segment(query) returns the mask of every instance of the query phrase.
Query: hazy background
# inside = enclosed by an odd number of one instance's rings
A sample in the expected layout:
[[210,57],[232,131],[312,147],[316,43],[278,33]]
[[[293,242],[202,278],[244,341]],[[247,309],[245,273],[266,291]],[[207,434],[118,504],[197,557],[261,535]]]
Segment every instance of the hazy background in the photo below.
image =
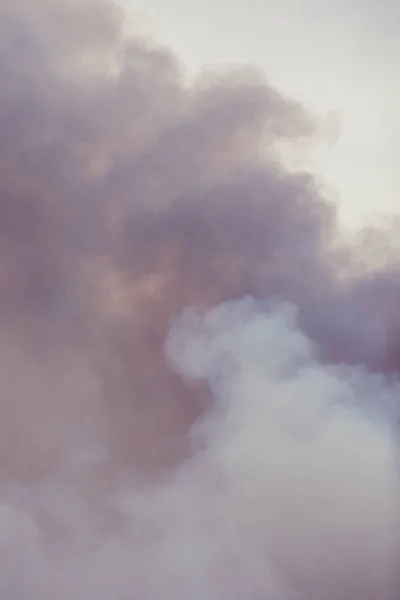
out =
[[193,0],[124,0],[136,26],[138,17],[142,27],[175,50],[191,74],[197,72],[205,65],[249,63],[261,67],[273,84],[317,112],[330,115],[327,124],[328,134],[326,143],[315,151],[308,167],[318,172],[335,188],[340,202],[342,219],[347,226],[358,228],[382,215],[392,214],[399,211],[400,115],[400,84],[398,75],[400,5],[390,0],[348,3],[340,0]]

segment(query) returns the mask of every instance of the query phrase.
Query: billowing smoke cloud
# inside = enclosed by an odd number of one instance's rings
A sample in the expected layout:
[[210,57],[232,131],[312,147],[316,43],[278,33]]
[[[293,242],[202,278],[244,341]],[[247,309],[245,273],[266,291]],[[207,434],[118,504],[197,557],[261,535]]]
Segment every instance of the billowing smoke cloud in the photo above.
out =
[[207,75],[188,87],[173,56],[149,40],[124,34],[120,7],[102,0],[17,0],[0,5],[0,493],[0,589],[2,598],[161,600],[211,599],[342,600],[397,598],[400,593],[398,531],[399,487],[396,446],[400,359],[399,308],[400,260],[387,232],[372,231],[352,244],[340,243],[334,207],[324,199],[321,184],[309,173],[290,174],[280,161],[281,154],[317,134],[317,122],[250,69]]

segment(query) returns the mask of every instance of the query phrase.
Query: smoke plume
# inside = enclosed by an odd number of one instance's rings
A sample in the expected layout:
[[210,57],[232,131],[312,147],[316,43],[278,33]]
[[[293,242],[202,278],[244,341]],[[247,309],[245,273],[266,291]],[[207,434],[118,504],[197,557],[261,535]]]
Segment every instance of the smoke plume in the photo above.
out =
[[310,173],[288,171],[282,158],[318,137],[318,121],[249,68],[206,74],[189,85],[175,56],[152,40],[125,32],[123,9],[107,0],[16,0],[0,4],[0,593],[5,600],[236,600],[396,600],[400,593],[398,427],[400,352],[400,258],[396,245],[397,223],[382,231],[371,229],[352,241],[342,241],[334,205],[324,197],[323,183]]

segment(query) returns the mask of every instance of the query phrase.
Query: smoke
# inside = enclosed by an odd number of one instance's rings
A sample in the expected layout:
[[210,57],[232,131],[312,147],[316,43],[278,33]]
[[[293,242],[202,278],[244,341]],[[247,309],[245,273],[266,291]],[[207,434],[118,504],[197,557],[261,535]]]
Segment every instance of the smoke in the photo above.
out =
[[175,57],[148,38],[124,33],[123,11],[115,4],[101,0],[17,0],[0,5],[0,589],[2,599],[178,600],[197,599],[354,600],[397,598],[400,592],[398,530],[399,487],[397,454],[400,341],[399,318],[400,262],[396,241],[397,223],[350,241],[342,241],[334,205],[324,198],[323,184],[309,172],[289,173],[282,159],[318,138],[318,121],[272,87],[251,68],[208,74],[189,85]]

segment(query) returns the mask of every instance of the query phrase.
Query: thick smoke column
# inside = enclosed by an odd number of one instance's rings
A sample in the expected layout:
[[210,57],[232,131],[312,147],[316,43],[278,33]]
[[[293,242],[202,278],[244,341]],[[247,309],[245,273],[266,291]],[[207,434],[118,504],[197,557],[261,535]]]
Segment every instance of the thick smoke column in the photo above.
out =
[[400,359],[399,309],[400,259],[386,232],[373,231],[352,246],[340,244],[334,207],[324,200],[318,181],[308,173],[290,174],[279,160],[282,150],[317,133],[316,122],[294,102],[268,86],[259,74],[248,69],[206,76],[187,87],[174,56],[147,39],[123,34],[123,15],[117,5],[100,0],[17,0],[0,5],[0,485],[0,590],[2,599],[179,600],[195,599],[358,600],[399,597],[398,501],[399,493],[396,446]]

